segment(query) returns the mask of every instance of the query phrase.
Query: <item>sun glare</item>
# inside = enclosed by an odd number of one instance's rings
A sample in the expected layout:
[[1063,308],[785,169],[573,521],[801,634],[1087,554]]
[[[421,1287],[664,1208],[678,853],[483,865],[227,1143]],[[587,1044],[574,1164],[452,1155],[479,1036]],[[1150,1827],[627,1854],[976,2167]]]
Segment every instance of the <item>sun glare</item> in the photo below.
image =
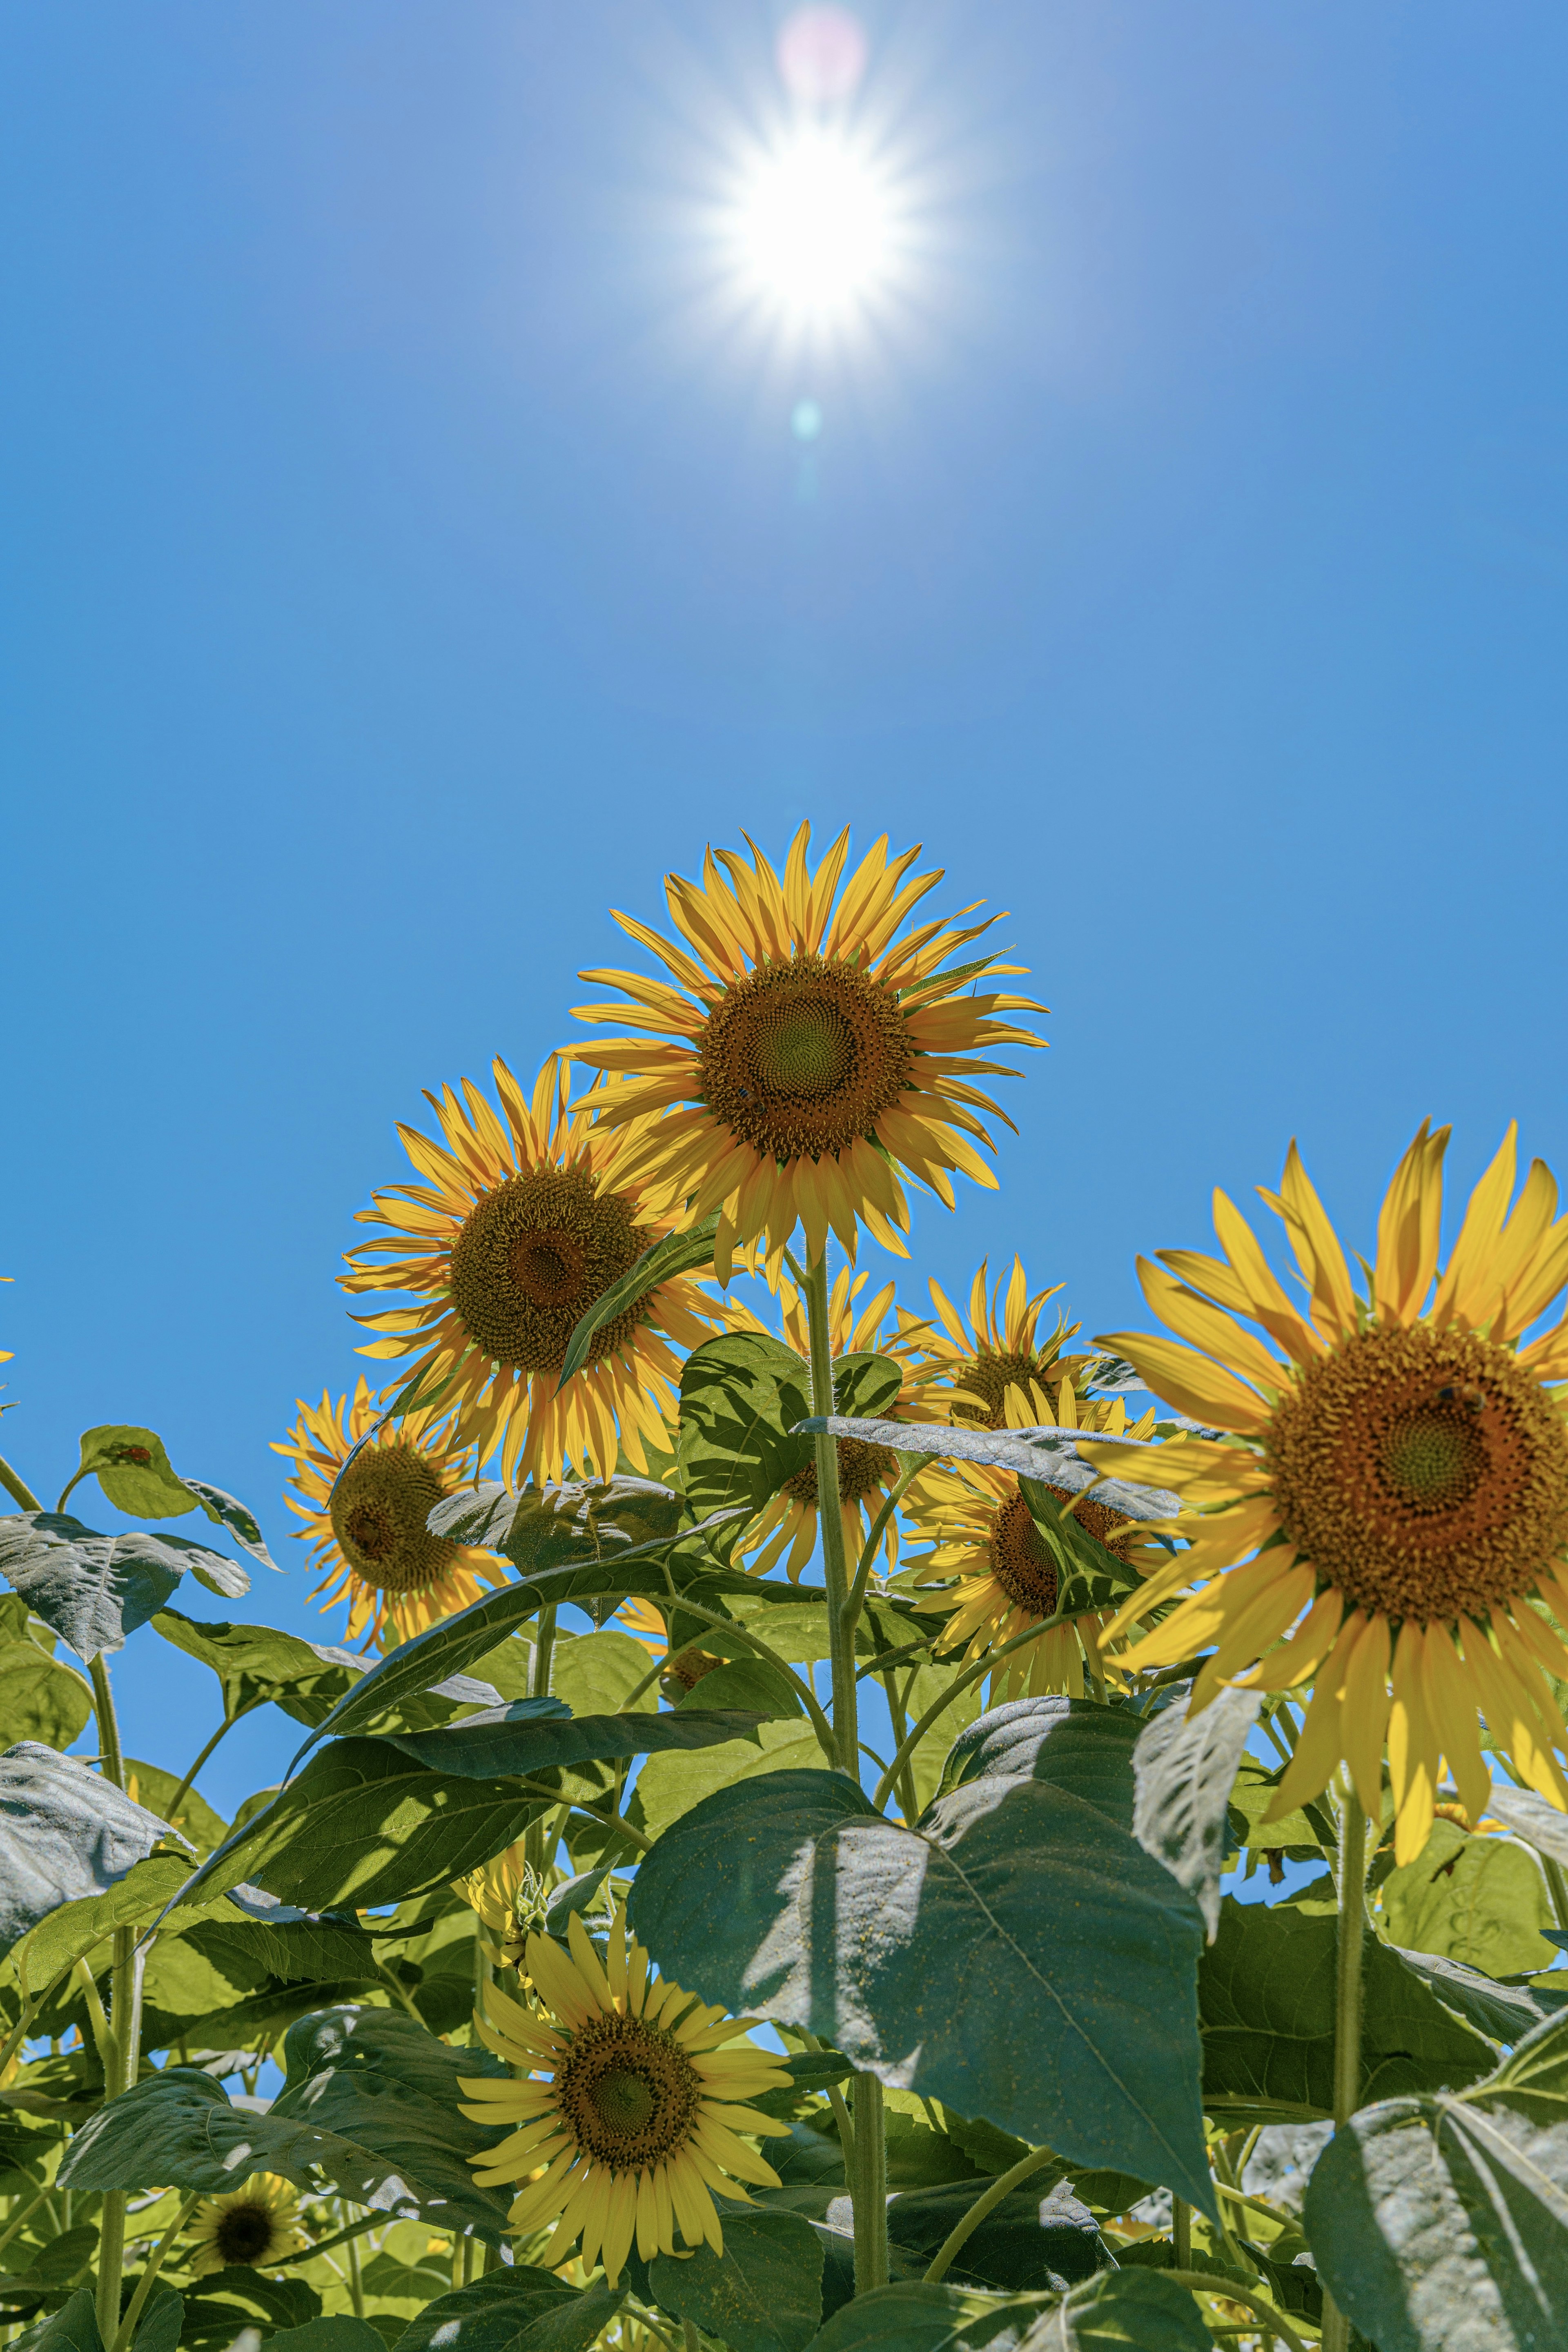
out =
[[788,143],[756,160],[741,196],[736,225],[745,269],[763,289],[797,319],[838,317],[877,291],[891,259],[892,221],[889,193],[877,171],[841,134],[816,128],[797,132]]

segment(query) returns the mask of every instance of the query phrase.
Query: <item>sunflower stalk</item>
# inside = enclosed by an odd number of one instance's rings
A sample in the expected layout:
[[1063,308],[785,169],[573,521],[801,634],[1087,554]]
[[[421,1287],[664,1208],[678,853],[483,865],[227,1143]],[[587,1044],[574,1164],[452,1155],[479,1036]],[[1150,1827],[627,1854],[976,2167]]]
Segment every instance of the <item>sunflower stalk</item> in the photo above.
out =
[[202,2200],[198,2191],[184,2201],[153,2248],[127,2308],[111,2352],[128,2352],[142,2309],[174,2241]]
[[0,1483],[23,1511],[35,1512],[42,1510],[44,1507],[12,1467],[0,1456]]
[[191,1789],[198,1774],[216,1749],[240,1717],[226,1715],[201,1749],[167,1802],[166,1812],[171,1821],[179,1803]]
[[[814,1436],[818,1516],[822,1537],[831,1652],[833,1724],[837,1763],[849,1777],[858,1782],[858,1687],[855,1672],[854,1632],[841,1507],[836,1440],[824,1430]],[[816,1417],[831,1418],[835,1408],[826,1250],[810,1263],[805,1284],[810,1340],[813,1408]]]
[[[530,1697],[548,1696],[556,1618],[556,1605],[549,1602],[540,1609],[528,1680]],[[524,1863],[537,1874],[542,1874],[547,1860],[544,1851],[544,1817],[542,1813],[528,1825],[524,1840]]]
[[850,2158],[850,2179],[853,2213],[855,2294],[858,2296],[888,2284],[889,2266],[887,2209],[886,2133],[882,2085],[877,2075],[857,2071],[852,2081],[853,2146]]
[[[1336,2004],[1334,2066],[1334,2121],[1337,2133],[1348,2124],[1359,2105],[1363,1989],[1363,1943],[1365,1918],[1366,1814],[1347,1772],[1341,1794],[1339,1868],[1336,1876],[1337,1905]],[[1322,2352],[1349,2352],[1352,2323],[1325,2290],[1322,2326]]]

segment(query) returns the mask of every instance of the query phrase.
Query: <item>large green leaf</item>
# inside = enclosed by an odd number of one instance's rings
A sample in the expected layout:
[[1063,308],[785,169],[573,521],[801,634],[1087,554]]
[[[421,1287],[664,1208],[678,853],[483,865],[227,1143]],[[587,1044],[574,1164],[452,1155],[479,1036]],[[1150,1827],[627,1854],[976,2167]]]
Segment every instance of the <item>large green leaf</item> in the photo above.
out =
[[509,1782],[431,1772],[386,1740],[351,1738],[334,1741],[215,1853],[182,1891],[184,1902],[194,1901],[204,1887],[215,1894],[246,1878],[305,1911],[375,1906],[402,1899],[479,1866],[510,1844],[542,1807]]
[[274,2352],[386,2352],[385,2339],[374,2326],[348,2313],[317,2316],[296,2327],[274,2332],[268,2340]]
[[235,1542],[274,1572],[282,1573],[269,1555],[256,1517],[243,1502],[206,1481],[188,1477],[184,1482],[196,1498],[210,1521],[224,1526]]
[[1154,2271],[1124,2268],[1101,2274],[1072,2290],[1055,2309],[1037,2321],[1019,2346],[1022,2352],[1211,2352],[1212,2340],[1189,2292]]
[[1456,1960],[1494,1977],[1528,1973],[1551,1966],[1555,1949],[1541,1932],[1556,1925],[1555,1913],[1536,1853],[1514,1837],[1470,1835],[1449,1821],[1437,1819],[1421,1855],[1384,1879],[1379,1897],[1389,1937],[1394,1944]]
[[816,2333],[822,2317],[823,2247],[811,2223],[792,2212],[742,2211],[724,2215],[722,2255],[703,2245],[689,2257],[658,2256],[649,2264],[649,2286],[659,2305],[741,2352],[800,2352]]
[[717,1211],[694,1226],[664,1236],[646,1249],[628,1270],[594,1302],[573,1330],[557,1382],[557,1392],[591,1360],[595,1335],[605,1324],[635,1307],[660,1284],[682,1274],[711,1267],[719,1217]]
[[351,1691],[365,1673],[363,1662],[345,1651],[316,1644],[274,1628],[258,1624],[196,1621],[172,1610],[160,1610],[152,1620],[155,1631],[179,1649],[208,1666],[218,1678],[226,1715],[237,1718],[270,1701],[296,1720],[310,1726],[321,1723],[338,1700]]
[[1133,1811],[1133,1754],[1142,1728],[1142,1719],[1130,1711],[1058,1695],[1011,1701],[986,1712],[954,1741],[942,1778],[942,1794],[979,1779],[1031,1779],[1061,1788],[1099,1810],[1125,1832],[1131,1832]]
[[568,1482],[515,1491],[493,1481],[461,1489],[437,1505],[428,1518],[432,1534],[500,1552],[528,1579],[570,1565],[608,1561],[619,1554],[672,1538],[682,1515],[681,1496],[659,1482],[623,1474],[606,1479]]
[[628,1906],[634,1927],[664,1970],[704,1997],[810,2030],[895,2087],[913,2089],[1058,2150],[1070,2162],[1130,2171],[1212,2210],[1213,2189],[1203,2147],[1194,1973],[1203,1925],[1193,1900],[1099,1809],[1049,1781],[989,1776],[959,1787],[931,1807],[917,1832],[877,1816],[860,1788],[836,1772],[773,1772],[710,1796],[664,1833],[639,1868]]
[[270,2331],[302,2326],[321,2314],[321,2295],[300,2277],[271,2277],[247,2265],[232,2265],[201,2277],[187,2294],[182,2340],[185,2352],[229,2352],[243,2328]]
[[1261,1703],[1259,1694],[1225,1688],[1194,1718],[1183,1704],[1169,1706],[1150,1721],[1138,1738],[1133,1762],[1137,1790],[1132,1828],[1141,1844],[1194,1895],[1204,1914],[1211,1944],[1218,1929],[1221,1874],[1229,1843],[1227,1818],[1230,1791]]
[[[1032,2182],[1005,2197],[971,2234],[958,2256],[958,2267],[971,2280],[998,2290],[1061,2290],[1093,2275],[1105,2259],[1097,2223],[1068,2186],[1058,2182],[1044,2189]],[[969,2179],[896,2194],[889,2204],[889,2233],[893,2242],[928,2264],[982,2191],[983,2183]]]
[[1568,1816],[1531,1790],[1495,1783],[1491,1786],[1487,1812],[1543,1853],[1561,1864],[1568,1864]]
[[1568,2017],[1541,2027],[1489,2079],[1463,2095],[1391,2101],[1365,2108],[1329,2141],[1309,2181],[1303,2217],[1321,2277],[1359,2330],[1384,2352],[1544,2352],[1568,2342]]
[[558,1633],[551,1661],[551,1691],[566,1704],[574,1717],[621,1713],[630,1706],[652,1714],[658,1708],[657,1681],[649,1679],[655,1661],[642,1643],[614,1628],[571,1639]]
[[652,1757],[641,1769],[627,1816],[650,1837],[660,1839],[673,1822],[690,1812],[704,1798],[737,1784],[794,1769],[819,1770],[824,1758],[816,1733],[796,1717],[759,1723],[751,1738],[734,1739],[688,1757],[673,1754]]
[[215,1914],[186,1929],[184,1938],[211,1964],[226,1970],[257,1970],[286,1981],[316,1982],[361,1975],[368,1979],[376,1976],[375,1946],[363,1928],[344,1921],[289,1916],[286,1906],[279,1906],[285,1915],[277,1921],[225,1918],[228,1905],[215,1906]]
[[947,2284],[931,2285],[910,2279],[878,2288],[842,2304],[828,2319],[816,2341],[813,2352],[981,2352],[994,2344],[999,2352],[1011,2352],[1025,2338],[1032,2322],[1048,2307],[1043,2296],[1001,2297]]
[[[982,1682],[970,1682],[948,1706],[913,1751],[908,1764],[914,1784],[916,1815],[939,1793],[951,1750],[980,1715],[984,1703]],[[961,1655],[938,1660],[927,1659],[915,1664],[913,1673],[895,1668],[902,1693],[907,1728],[911,1727],[965,1670]]]
[[805,1712],[803,1698],[783,1668],[753,1654],[712,1667],[677,1704],[687,1714],[718,1710],[777,1719],[798,1717]]
[[7,1747],[18,1741],[41,1742],[62,1751],[69,1747],[83,1728],[92,1711],[91,1693],[79,1675],[50,1657],[30,1639],[23,1638],[0,1645],[0,1743]]
[[161,1607],[176,1587],[186,1563],[170,1541],[135,1531],[117,1536],[100,1536],[69,1515],[40,1512],[0,1518],[0,1571],[27,1603],[86,1663],[122,1648],[126,1637]]
[[19,1981],[32,1995],[43,1991],[60,1972],[96,1948],[119,1926],[147,1926],[175,1897],[190,1874],[189,1860],[174,1853],[160,1852],[137,1862],[102,1893],[71,1900],[51,1909],[27,1937],[16,1944],[10,1958]]
[[[752,1514],[772,1499],[788,1478],[807,1468],[814,1457],[812,1439],[790,1433],[811,1405],[811,1369],[789,1346],[767,1334],[747,1331],[721,1334],[694,1349],[683,1368],[678,1464],[682,1490],[692,1511],[701,1517],[742,1504]],[[902,1384],[902,1370],[890,1359],[858,1352],[837,1359],[834,1366],[835,1397],[845,1412],[877,1412],[894,1403]],[[741,1521],[714,1545],[728,1559]]]
[[0,1755],[0,1949],[5,1949],[62,1905],[105,1894],[168,1834],[166,1824],[81,1763],[37,1742],[22,1742]]
[[179,2188],[210,2194],[237,2186],[254,2170],[276,2171],[302,2188],[316,2188],[316,2173],[359,2203],[404,2217],[420,2216],[445,2227],[471,2227],[494,2240],[504,2223],[507,2198],[477,2186],[468,2158],[495,2143],[499,2131],[469,2123],[458,2111],[458,2077],[505,2072],[487,2053],[452,2051],[398,2013],[344,2008],[316,2013],[291,2029],[284,2045],[289,2066],[283,2091],[264,2115],[232,2108],[221,2085],[195,2069],[169,2066],[104,2105],[77,2131],[59,2174],[64,2185],[85,2189]]
[[473,1778],[531,1774],[587,1762],[621,1760],[661,1751],[692,1751],[746,1738],[763,1718],[759,1713],[688,1707],[669,1713],[565,1717],[558,1700],[525,1700],[472,1716],[458,1725],[422,1733],[386,1735],[386,1743],[435,1769]]
[[[1214,1946],[1204,1956],[1198,1980],[1204,2049],[1204,2098],[1208,2110],[1229,2120],[1264,2123],[1312,2120],[1332,2115],[1337,1925],[1334,1916],[1306,1913],[1290,1905],[1243,1905],[1226,1897]],[[1391,1948],[1369,1937],[1364,1949],[1362,2102],[1469,2083],[1489,2072],[1496,2053],[1439,2000],[1425,1980]]]
[[105,1496],[117,1508],[132,1517],[153,1520],[181,1516],[196,1508],[196,1497],[174,1470],[163,1441],[153,1430],[135,1425],[109,1424],[97,1427],[81,1433],[79,1475],[96,1475]]
[[431,2301],[398,2339],[394,2352],[587,2352],[619,2308],[625,2293],[598,2284],[578,2292],[551,2274],[525,2264],[494,2271],[468,2286]]
[[[1430,1986],[1438,2000],[1490,2039],[1501,2043],[1519,2042],[1554,2011],[1542,2004],[1537,1989],[1500,1983],[1479,1971],[1447,1958],[1397,1948],[1402,1963]],[[1568,1999],[1567,1980],[1562,1989]]]
[[78,2289],[58,2311],[13,2341],[17,2352],[103,2352],[97,2323],[94,2290],[89,2287]]
[[[127,1794],[167,1822],[171,1829],[201,1856],[212,1852],[228,1833],[228,1827],[193,1787],[182,1790],[175,1774],[140,1759],[127,1758],[124,1765]],[[169,1810],[177,1798],[177,1811]]]
[[[1062,1431],[1014,1433],[976,1431],[837,1414],[824,1419],[807,1418],[795,1424],[794,1434],[805,1437],[818,1432],[911,1453],[991,1465],[1075,1493],[1093,1488],[1095,1500],[1131,1518],[1150,1519],[1169,1517],[1179,1509],[1179,1498],[1170,1492],[1106,1478],[1076,1457],[1076,1433]],[[1131,1449],[1146,1450],[1142,1441],[1118,1440]],[[1097,1444],[1110,1442],[1098,1436]]]

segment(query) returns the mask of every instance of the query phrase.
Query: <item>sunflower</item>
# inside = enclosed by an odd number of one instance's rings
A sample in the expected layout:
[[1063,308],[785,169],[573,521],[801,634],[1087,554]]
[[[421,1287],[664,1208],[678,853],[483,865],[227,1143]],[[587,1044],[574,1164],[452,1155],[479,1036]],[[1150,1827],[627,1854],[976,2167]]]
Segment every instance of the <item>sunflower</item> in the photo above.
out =
[[[889,1282],[863,1307],[858,1297],[868,1277],[845,1267],[836,1278],[829,1298],[829,1343],[833,1358],[868,1350],[898,1363],[904,1379],[899,1394],[877,1417],[931,1422],[941,1417],[935,1404],[922,1393],[937,1375],[937,1366],[922,1367],[915,1354],[919,1339],[930,1338],[929,1328],[908,1318],[896,1334],[884,1329],[894,1298],[894,1285]],[[738,1549],[751,1559],[752,1573],[765,1576],[787,1550],[786,1571],[795,1582],[815,1551],[818,1525],[818,1480],[814,1460],[793,1475],[742,1534]],[[857,1562],[874,1520],[900,1475],[897,1454],[887,1446],[852,1437],[836,1440],[842,1522],[847,1558]],[[779,1281],[784,1339],[802,1359],[803,1377],[809,1378],[810,1339],[805,1303],[787,1278]],[[885,1526],[879,1549],[892,1565],[900,1558],[897,1514]],[[732,1312],[743,1328],[764,1328],[742,1307]]]
[[[1014,1473],[988,1465],[961,1461],[935,1467],[923,1477],[908,1509],[918,1537],[932,1545],[914,1570],[924,1583],[940,1575],[956,1579],[916,1603],[921,1611],[952,1612],[934,1644],[939,1654],[967,1642],[963,1663],[970,1664],[1055,1614],[1058,1605],[1058,1572]],[[989,1677],[991,1702],[1057,1692],[1083,1696],[1085,1656],[1102,1674],[1107,1668],[1100,1640],[1108,1612],[1090,1612],[1026,1642],[999,1662]],[[1121,1399],[1086,1400],[1080,1408],[1069,1376],[1064,1374],[1052,1399],[1037,1382],[1010,1388],[1000,1402],[1007,1427],[1085,1427],[1142,1439],[1152,1424],[1152,1412],[1130,1433]],[[1046,1481],[1046,1493],[1070,1512],[1079,1528],[1118,1562],[1145,1573],[1167,1557],[1148,1543],[1145,1526],[1082,1495]]]
[[[1079,1324],[1066,1325],[1058,1315],[1055,1329],[1042,1337],[1037,1329],[1042,1310],[1062,1285],[1029,1297],[1022,1260],[1015,1255],[1005,1301],[1000,1276],[992,1294],[988,1288],[988,1261],[982,1261],[972,1282],[967,1323],[933,1278],[928,1286],[941,1330],[923,1325],[921,1353],[946,1385],[941,1400],[954,1423],[998,1431],[1008,1425],[1005,1402],[1009,1390],[1037,1384],[1054,1397],[1065,1378],[1080,1387],[1089,1358],[1062,1354],[1066,1342],[1082,1328]],[[900,1315],[900,1324],[913,1335],[914,1318]]]
[[446,1140],[440,1145],[407,1127],[398,1130],[425,1183],[381,1191],[359,1220],[387,1229],[349,1254],[345,1289],[411,1292],[421,1303],[358,1318],[381,1335],[363,1350],[373,1357],[416,1357],[410,1370],[415,1401],[456,1408],[460,1433],[485,1458],[499,1443],[503,1479],[559,1479],[569,1464],[610,1476],[623,1450],[636,1470],[645,1470],[645,1440],[658,1447],[675,1416],[679,1363],[668,1342],[692,1349],[721,1321],[694,1285],[681,1276],[664,1281],[610,1318],[595,1336],[588,1362],[562,1391],[556,1381],[579,1319],[671,1225],[633,1182],[605,1176],[612,1152],[636,1144],[643,1126],[607,1128],[606,1106],[631,1089],[596,1085],[574,1114],[566,1108],[569,1065],[553,1055],[544,1063],[529,1102],[501,1061],[492,1066],[506,1124],[470,1081],[430,1099]]
[[612,1622],[614,1629],[625,1631],[644,1643],[654,1656],[661,1654],[668,1648],[668,1632],[663,1615],[654,1602],[639,1596],[629,1596],[620,1605]]
[[297,2259],[311,2242],[299,2225],[299,2199],[292,2186],[279,2176],[260,2171],[248,2177],[237,2190],[201,2202],[188,2228],[197,2248],[189,2267],[192,2276],[202,2277],[233,2265],[269,2270]]
[[656,1977],[646,1950],[626,1934],[623,1911],[612,1914],[603,1961],[576,1913],[567,1921],[570,1956],[548,1937],[530,1937],[526,1964],[545,2007],[531,2011],[493,1989],[486,1995],[490,2015],[475,2021],[485,2045],[509,2062],[523,2080],[464,2079],[460,2086],[475,2103],[461,2109],[472,2121],[516,2126],[508,2137],[470,2160],[482,2186],[521,2183],[509,2219],[519,2238],[556,2224],[539,2266],[557,2267],[581,2235],[581,2260],[589,2272],[600,2259],[614,2287],[634,2242],[642,2259],[676,2252],[676,2226],[689,2250],[705,2241],[721,2254],[723,2235],[710,2191],[750,2201],[741,2182],[776,2188],[778,2178],[742,2136],[788,2136],[788,2126],[737,2104],[790,2081],[776,2061],[747,2042],[727,2050],[749,2027]]
[[667,900],[683,947],[619,912],[616,921],[664,963],[677,985],[615,970],[584,971],[583,979],[621,988],[633,1002],[577,1008],[579,1020],[626,1022],[651,1035],[616,1039],[579,1059],[633,1081],[602,1110],[602,1121],[626,1132],[616,1181],[647,1185],[668,1213],[692,1223],[721,1210],[714,1266],[727,1283],[734,1249],[760,1236],[775,1257],[802,1222],[813,1262],[821,1256],[829,1225],[852,1257],[859,1222],[900,1255],[909,1215],[898,1168],[926,1181],[952,1208],[953,1170],[995,1186],[973,1143],[994,1149],[982,1115],[1005,1116],[966,1080],[974,1074],[1016,1075],[983,1055],[999,1045],[1041,1042],[995,1014],[1045,1009],[1012,994],[961,992],[980,976],[1019,971],[991,953],[954,972],[938,968],[1001,918],[962,929],[934,922],[897,936],[941,873],[903,880],[919,846],[889,861],[884,835],[839,892],[849,845],[846,830],[812,873],[807,863],[808,824],[792,843],[783,883],[750,838],[751,864],[736,853],[707,851],[701,886],[667,876]]
[[[1313,1693],[1274,1811],[1279,1815],[1321,1792],[1342,1759],[1370,1817],[1379,1818],[1385,1735],[1400,1864],[1426,1845],[1445,1760],[1470,1817],[1485,1813],[1489,1779],[1479,1730],[1537,1792],[1564,1809],[1563,1720],[1547,1676],[1568,1676],[1568,1654],[1553,1618],[1568,1621],[1568,1435],[1559,1382],[1568,1374],[1568,1318],[1523,1344],[1568,1279],[1568,1217],[1555,1220],[1556,1182],[1537,1160],[1514,1205],[1515,1128],[1474,1191],[1445,1270],[1438,1272],[1443,1156],[1448,1134],[1424,1124],[1395,1171],[1383,1204],[1366,1296],[1356,1294],[1342,1247],[1291,1143],[1279,1194],[1261,1195],[1283,1221],[1309,1297],[1299,1312],[1268,1269],[1255,1234],[1223,1192],[1214,1195],[1221,1258],[1173,1251],[1139,1267],[1150,1305],[1186,1346],[1139,1333],[1110,1339],[1157,1393],[1224,1435],[1184,1435],[1131,1460],[1118,1449],[1086,1448],[1101,1468],[1176,1490],[1192,1547],[1119,1613],[1115,1633],[1186,1585],[1194,1591],[1129,1654],[1131,1665],[1163,1666],[1216,1643],[1193,1696],[1201,1706],[1223,1683]],[[1257,1324],[1283,1356],[1242,1327]]]
[[324,1610],[347,1598],[350,1639],[366,1633],[365,1646],[395,1647],[481,1597],[482,1586],[504,1583],[505,1574],[487,1554],[431,1535],[426,1522],[432,1507],[473,1475],[473,1455],[428,1413],[412,1412],[376,1430],[380,1406],[362,1376],[353,1401],[325,1393],[316,1408],[299,1399],[299,1418],[285,1442],[271,1448],[293,1461],[294,1491],[284,1494],[289,1507],[307,1523],[294,1536],[311,1546],[324,1576],[314,1589]]
[[539,1885],[526,1859],[525,1842],[520,1840],[486,1864],[452,1882],[453,1889],[497,1939],[486,1955],[494,1963],[520,1969],[524,1957],[527,1931],[522,1922],[535,1906]]

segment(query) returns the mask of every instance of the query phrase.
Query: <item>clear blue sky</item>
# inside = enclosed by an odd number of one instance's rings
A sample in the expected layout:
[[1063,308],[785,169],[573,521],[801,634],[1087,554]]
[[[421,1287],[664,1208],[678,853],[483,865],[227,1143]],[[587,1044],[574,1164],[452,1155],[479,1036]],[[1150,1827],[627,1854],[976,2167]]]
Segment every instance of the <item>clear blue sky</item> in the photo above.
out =
[[[1559,1003],[1568,541],[1566,19],[1560,5],[1407,0],[865,0],[873,56],[864,95],[919,213],[917,282],[875,337],[791,348],[709,299],[703,214],[726,157],[778,111],[763,0],[32,0],[0,17],[5,365],[4,1102],[0,1342],[16,1349],[0,1445],[51,1498],[90,1423],[147,1421],[185,1468],[250,1497],[293,1572],[258,1590],[251,1612],[318,1634],[267,1440],[356,1365],[335,1269],[370,1187],[402,1174],[392,1122],[421,1117],[420,1091],[504,1055],[521,1072],[569,1034],[578,966],[620,959],[607,908],[660,913],[659,876],[746,827],[778,852],[798,820],[923,841],[962,902],[997,903],[1052,1014],[1001,1153],[1002,1191],[920,1213],[916,1261],[950,1282],[1017,1245],[1098,1331],[1137,1314],[1133,1253],[1205,1238],[1208,1189],[1272,1181],[1293,1131],[1349,1237],[1366,1247],[1385,1173],[1423,1114],[1458,1123],[1451,1165],[1468,1181],[1517,1112],[1529,1148],[1568,1164]],[[183,1763],[207,1726],[210,1685],[145,1634],[122,1666],[131,1748]],[[220,1807],[281,1766],[285,1730],[238,1734],[202,1784]],[[808,460],[789,425],[804,397],[825,419]]]

